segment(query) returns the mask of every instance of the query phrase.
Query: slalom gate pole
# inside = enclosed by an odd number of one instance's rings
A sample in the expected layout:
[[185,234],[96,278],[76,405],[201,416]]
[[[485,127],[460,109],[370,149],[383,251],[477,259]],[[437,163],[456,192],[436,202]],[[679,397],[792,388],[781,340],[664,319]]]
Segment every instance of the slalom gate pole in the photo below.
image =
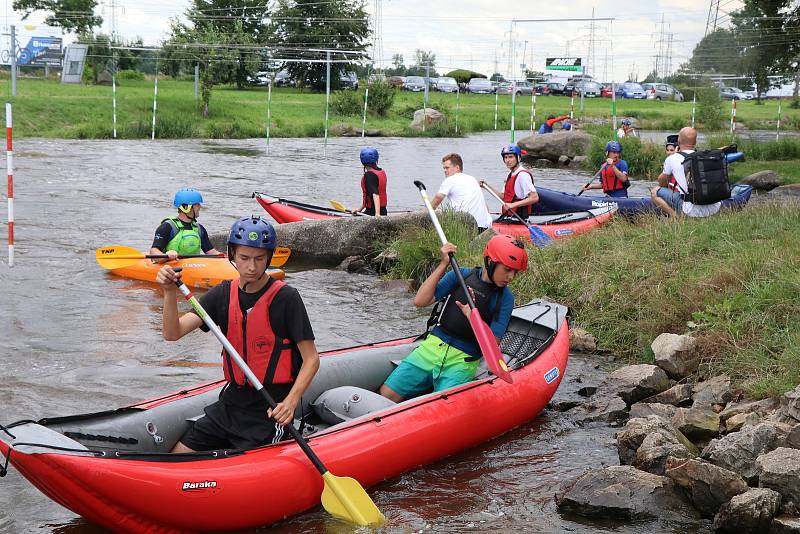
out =
[[691,127],[694,128],[695,126],[696,106],[696,87],[693,95],[692,108],[691,123]]
[[574,120],[574,101],[575,93],[573,90],[571,94],[570,109],[570,120]]
[[456,104],[455,127],[455,134],[458,135],[459,129],[459,122],[460,100],[460,88],[457,88],[456,93]]
[[535,82],[534,87],[532,91],[531,113],[530,122],[530,128],[531,134],[533,134],[536,126],[536,93]]
[[499,93],[495,92],[495,97],[494,118],[494,130],[497,130],[498,110],[498,94]]
[[117,129],[116,96],[116,92],[115,73],[112,73],[112,135],[115,140],[117,137]]
[[515,144],[515,125],[516,103],[516,91],[515,82],[512,82],[511,89],[512,91],[511,96],[512,102],[511,111],[510,132],[511,144]]
[[367,86],[365,90],[364,105],[363,111],[362,126],[362,132],[361,137],[363,138],[365,137],[366,125],[367,110],[368,104],[368,99],[369,87]]
[[8,225],[8,263],[9,267],[14,267],[14,221],[13,198],[13,155],[12,132],[12,107],[11,103],[6,103],[6,139],[7,161],[7,171]]
[[730,133],[735,136],[736,124],[736,100],[735,98],[731,100],[732,104],[731,112],[730,127]]
[[271,121],[271,100],[272,86],[274,82],[274,75],[270,80],[268,86],[268,92],[267,113],[266,136],[266,150],[268,156],[269,154],[270,133]]
[[152,119],[151,140],[155,140],[156,115],[157,103],[158,81],[158,60],[156,63],[156,70],[154,84],[154,91],[153,110]]
[[612,81],[612,98],[611,107],[612,121],[613,139],[618,142],[617,127],[617,112],[616,89],[616,83]]
[[781,101],[779,97],[778,102],[778,113],[776,129],[776,141],[779,141],[780,130],[781,116]]

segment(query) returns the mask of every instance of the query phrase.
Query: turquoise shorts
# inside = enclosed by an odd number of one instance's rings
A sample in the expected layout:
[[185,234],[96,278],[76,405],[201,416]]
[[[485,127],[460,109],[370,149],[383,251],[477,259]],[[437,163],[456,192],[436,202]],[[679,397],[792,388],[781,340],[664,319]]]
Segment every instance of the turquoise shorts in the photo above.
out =
[[429,334],[427,338],[395,369],[387,379],[385,384],[402,397],[406,399],[422,395],[431,391],[441,391],[474,380],[479,361],[465,361],[470,355],[446,343],[436,336]]

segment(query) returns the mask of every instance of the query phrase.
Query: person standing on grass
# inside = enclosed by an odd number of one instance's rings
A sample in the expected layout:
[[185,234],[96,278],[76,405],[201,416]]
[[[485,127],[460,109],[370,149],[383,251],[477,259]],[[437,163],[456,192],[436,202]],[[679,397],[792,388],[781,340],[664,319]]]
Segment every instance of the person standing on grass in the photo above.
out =
[[447,200],[450,207],[455,210],[469,213],[474,219],[481,233],[492,226],[492,218],[487,208],[485,200],[477,179],[462,172],[463,166],[463,161],[460,155],[455,153],[449,153],[442,158],[442,166],[446,178],[442,183],[438,191],[430,202],[435,210],[443,201]]

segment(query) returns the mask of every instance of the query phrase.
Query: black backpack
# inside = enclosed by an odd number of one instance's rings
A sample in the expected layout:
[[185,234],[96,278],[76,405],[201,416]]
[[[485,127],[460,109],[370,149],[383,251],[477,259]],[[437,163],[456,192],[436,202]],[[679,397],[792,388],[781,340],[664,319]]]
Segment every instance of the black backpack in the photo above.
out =
[[684,192],[685,200],[698,205],[709,205],[731,197],[731,186],[728,180],[727,163],[724,150],[719,149],[696,151],[691,153],[679,152],[684,156],[683,167],[689,191]]

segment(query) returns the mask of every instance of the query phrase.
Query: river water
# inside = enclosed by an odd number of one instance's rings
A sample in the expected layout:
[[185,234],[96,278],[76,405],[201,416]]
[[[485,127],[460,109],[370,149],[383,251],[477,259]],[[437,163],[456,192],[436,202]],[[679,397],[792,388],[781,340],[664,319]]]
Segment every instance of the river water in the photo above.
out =
[[[88,412],[121,406],[220,377],[217,342],[209,335],[197,332],[176,343],[163,342],[160,335],[160,291],[153,285],[111,277],[95,263],[94,249],[110,245],[129,245],[145,251],[161,218],[172,214],[171,197],[179,187],[194,187],[202,190],[206,202],[200,219],[212,233],[226,230],[237,216],[264,212],[250,196],[253,190],[324,205],[333,198],[355,207],[359,201],[359,139],[332,139],[325,150],[318,139],[273,139],[267,156],[264,141],[89,141],[25,140],[15,143],[16,266],[7,267],[5,234],[0,241],[0,324],[1,354],[0,423]],[[611,428],[578,428],[562,414],[547,411],[535,421],[485,445],[389,481],[370,491],[390,521],[384,532],[430,531],[435,532],[681,532],[686,528],[649,522],[630,526],[587,524],[557,515],[552,497],[560,481],[592,467],[618,463]],[[387,288],[375,277],[324,269],[293,271],[289,261],[287,282],[298,288],[308,308],[320,351],[418,333],[428,312],[414,309],[409,292]],[[420,209],[420,201],[412,180],[421,179],[434,191],[442,179],[440,157],[447,152],[458,151],[465,159],[465,171],[500,185],[506,174],[499,153],[508,133],[490,133],[462,139],[373,139],[389,176],[390,209]],[[47,499],[12,469],[0,483],[0,533],[41,532],[88,534],[102,530]],[[317,510],[273,527],[280,532],[349,532]],[[535,170],[537,184],[575,192],[588,177],[564,170]],[[567,373],[566,385],[577,373],[596,374],[591,362],[576,359]],[[646,194],[647,183],[634,183],[632,194]],[[4,202],[0,216],[6,218]]]

